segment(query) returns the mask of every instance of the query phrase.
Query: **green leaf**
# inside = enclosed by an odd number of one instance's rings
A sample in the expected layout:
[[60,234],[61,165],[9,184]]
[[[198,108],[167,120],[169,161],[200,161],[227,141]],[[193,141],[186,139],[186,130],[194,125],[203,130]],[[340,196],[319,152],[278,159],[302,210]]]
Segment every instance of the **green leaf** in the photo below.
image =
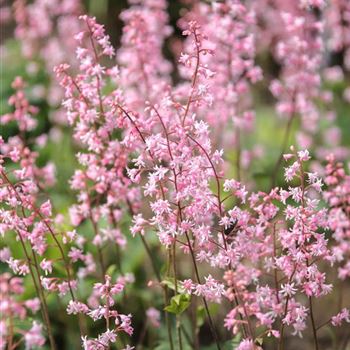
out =
[[161,283],[162,285],[166,286],[171,289],[174,290],[175,290],[175,287],[174,278],[168,277],[164,279]]
[[[161,284],[166,286],[170,289],[175,291],[175,279],[171,277],[166,277],[161,283]],[[177,291],[180,293],[184,293],[185,290],[184,289],[180,284],[181,283],[177,282]]]
[[241,335],[239,332],[232,340],[232,348],[233,350],[237,348],[239,345],[241,341]]
[[117,266],[114,264],[113,264],[109,266],[106,272],[107,275],[112,276],[113,276],[114,272],[117,270]]
[[182,313],[189,307],[191,299],[190,295],[184,294],[177,294],[176,296],[172,297],[170,301],[170,305],[166,306],[164,309],[165,311],[176,314],[177,315]]

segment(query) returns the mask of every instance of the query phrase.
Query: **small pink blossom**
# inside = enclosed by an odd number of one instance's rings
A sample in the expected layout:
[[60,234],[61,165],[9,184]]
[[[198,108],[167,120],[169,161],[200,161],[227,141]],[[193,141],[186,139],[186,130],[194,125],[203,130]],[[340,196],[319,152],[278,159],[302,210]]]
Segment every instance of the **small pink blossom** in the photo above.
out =
[[42,334],[42,325],[38,323],[34,322],[33,323],[32,328],[27,332],[26,332],[24,336],[26,349],[32,349],[34,348],[43,346],[45,343],[45,339]]

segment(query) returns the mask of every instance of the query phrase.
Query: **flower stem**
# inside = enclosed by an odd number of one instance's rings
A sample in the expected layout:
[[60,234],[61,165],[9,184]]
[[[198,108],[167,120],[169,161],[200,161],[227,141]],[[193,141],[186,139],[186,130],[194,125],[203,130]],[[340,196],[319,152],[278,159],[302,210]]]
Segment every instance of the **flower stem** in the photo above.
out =
[[317,335],[317,330],[315,324],[314,316],[313,311],[313,307],[312,298],[310,295],[309,300],[310,316],[312,327],[314,340],[315,350],[319,350]]

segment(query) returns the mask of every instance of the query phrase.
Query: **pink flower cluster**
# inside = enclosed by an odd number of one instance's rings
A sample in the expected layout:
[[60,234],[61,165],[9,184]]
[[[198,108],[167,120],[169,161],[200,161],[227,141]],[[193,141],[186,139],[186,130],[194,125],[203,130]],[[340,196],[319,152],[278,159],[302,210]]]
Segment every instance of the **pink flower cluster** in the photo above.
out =
[[[19,297],[24,291],[23,281],[21,278],[12,276],[10,273],[5,273],[0,275],[0,309],[2,317],[0,324],[1,333],[0,342],[0,348],[4,349],[8,348],[13,349],[17,347],[23,340],[27,349],[31,349],[36,347],[41,346],[45,343],[45,339],[42,333],[42,325],[34,321],[30,329],[26,332],[23,330],[17,330],[16,321],[23,320],[30,315],[37,313],[40,308],[40,302],[38,298],[28,299],[22,302]],[[18,332],[19,339],[14,343],[14,334]],[[10,343],[7,344],[7,339],[10,339]]]

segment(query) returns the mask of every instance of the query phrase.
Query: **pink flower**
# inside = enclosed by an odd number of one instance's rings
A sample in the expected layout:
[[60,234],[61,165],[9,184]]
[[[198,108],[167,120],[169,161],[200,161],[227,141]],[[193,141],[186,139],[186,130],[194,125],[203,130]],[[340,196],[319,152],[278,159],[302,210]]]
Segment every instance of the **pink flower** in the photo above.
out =
[[237,350],[258,350],[262,348],[260,347],[255,345],[253,341],[249,339],[245,339],[241,341],[237,348]]
[[25,306],[29,309],[34,313],[36,313],[40,308],[40,302],[39,298],[33,298],[35,299],[30,299],[25,301]]
[[85,304],[80,302],[74,301],[71,300],[68,305],[67,309],[67,313],[77,315],[75,314],[81,313],[85,314],[88,313],[89,309]]
[[45,272],[45,275],[49,274],[47,273],[52,273],[52,261],[46,260],[45,258],[41,261],[40,266]]
[[34,348],[43,346],[45,343],[45,339],[42,334],[42,325],[36,322],[33,322],[32,328],[27,332],[26,332],[24,336],[26,349],[32,349]]
[[294,283],[290,283],[292,284],[287,284],[283,285],[282,283],[280,292],[284,297],[288,296],[290,297],[292,296],[296,293],[297,289],[295,288],[294,287]]
[[333,326],[339,326],[345,321],[348,323],[350,323],[350,314],[349,309],[343,308],[339,313],[331,318],[331,322]]
[[298,154],[298,156],[301,161],[308,161],[310,159],[309,152],[308,150],[302,150],[304,151],[299,151]]
[[152,307],[146,310],[146,313],[148,320],[150,323],[152,327],[159,328],[160,326],[160,312],[156,309]]

